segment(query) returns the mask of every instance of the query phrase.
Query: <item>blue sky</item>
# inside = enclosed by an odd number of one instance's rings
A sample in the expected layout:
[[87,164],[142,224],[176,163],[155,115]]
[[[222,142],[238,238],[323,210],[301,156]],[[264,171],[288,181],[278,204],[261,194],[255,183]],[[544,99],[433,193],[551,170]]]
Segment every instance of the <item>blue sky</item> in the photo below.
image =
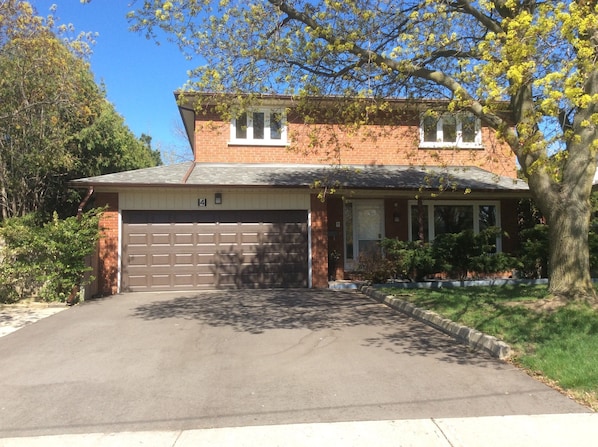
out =
[[57,5],[56,15],[59,24],[72,24],[76,31],[89,31],[98,33],[90,62],[96,81],[104,83],[109,100],[124,118],[127,125],[138,138],[143,133],[151,135],[153,148],[161,151],[164,163],[181,162],[181,158],[192,159],[191,150],[185,138],[177,134],[176,127],[182,128],[181,121],[174,97],[173,92],[184,85],[187,79],[187,70],[193,68],[193,62],[186,59],[176,46],[161,38],[161,46],[142,35],[129,31],[126,16],[129,9],[127,0],[94,0],[88,4],[81,4],[79,0],[30,0],[40,16],[47,16],[53,3]]

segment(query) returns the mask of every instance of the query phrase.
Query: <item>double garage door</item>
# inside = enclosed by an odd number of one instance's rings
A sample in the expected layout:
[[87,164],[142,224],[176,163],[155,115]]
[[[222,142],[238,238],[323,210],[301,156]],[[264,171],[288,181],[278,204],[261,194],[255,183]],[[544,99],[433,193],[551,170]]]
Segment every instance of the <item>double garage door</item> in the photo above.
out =
[[234,288],[308,287],[308,256],[307,211],[123,211],[122,290],[129,291],[174,290]]

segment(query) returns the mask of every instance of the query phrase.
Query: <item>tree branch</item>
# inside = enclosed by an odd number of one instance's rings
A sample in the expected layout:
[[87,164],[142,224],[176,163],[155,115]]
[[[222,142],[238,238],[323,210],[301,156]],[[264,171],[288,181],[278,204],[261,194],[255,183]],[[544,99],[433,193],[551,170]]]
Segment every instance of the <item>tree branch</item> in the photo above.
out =
[[480,11],[472,6],[471,2],[468,0],[457,0],[454,4],[456,8],[472,16],[481,24],[490,31],[497,33],[502,33],[502,28],[499,22],[484,14]]
[[318,37],[330,43],[340,43],[351,54],[358,56],[360,60],[372,63],[383,69],[387,68],[408,77],[414,77],[429,81],[446,88],[453,93],[460,95],[461,99],[469,103],[470,110],[477,116],[494,129],[501,129],[505,135],[505,139],[514,151],[519,150],[519,140],[515,132],[507,126],[503,118],[497,114],[484,110],[483,105],[472,97],[454,78],[441,71],[433,70],[414,65],[410,67],[378,53],[361,47],[354,43],[341,38],[329,36],[316,31],[323,28],[311,16],[296,9],[283,0],[268,0],[274,5],[291,18],[299,21],[313,29]]

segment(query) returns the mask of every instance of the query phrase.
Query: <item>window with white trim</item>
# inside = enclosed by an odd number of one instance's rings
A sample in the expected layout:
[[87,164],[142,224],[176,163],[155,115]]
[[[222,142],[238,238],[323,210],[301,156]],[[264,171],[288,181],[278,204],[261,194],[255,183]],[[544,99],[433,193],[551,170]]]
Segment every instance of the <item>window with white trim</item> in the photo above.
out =
[[[465,230],[473,230],[475,234],[490,227],[500,227],[500,213],[499,202],[495,201],[481,202],[445,201],[423,201],[421,205],[414,201],[409,201],[410,224],[409,240],[420,240],[422,235],[425,242],[434,240],[437,235],[445,233],[458,233]],[[501,240],[500,235],[497,239],[497,251],[501,251]]]
[[283,110],[277,109],[261,108],[259,109],[254,109],[244,112],[232,120],[230,139],[231,144],[268,145],[287,145],[287,133],[286,118]]
[[442,114],[430,113],[425,113],[421,116],[420,125],[420,147],[425,148],[442,148],[446,147],[469,148],[481,148],[482,144],[481,127],[480,120],[470,113],[460,113],[456,114],[446,113]]

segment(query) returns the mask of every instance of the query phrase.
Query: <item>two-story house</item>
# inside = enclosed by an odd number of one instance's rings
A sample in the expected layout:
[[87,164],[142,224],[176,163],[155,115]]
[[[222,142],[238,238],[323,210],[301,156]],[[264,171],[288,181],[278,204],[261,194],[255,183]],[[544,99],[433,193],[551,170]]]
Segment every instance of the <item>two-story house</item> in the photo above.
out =
[[[82,179],[72,183],[91,192],[95,206],[108,206],[101,223],[105,233],[98,246],[97,292],[104,294],[128,291],[204,289],[226,287],[327,287],[330,274],[340,278],[359,268],[360,257],[378,248],[378,242],[385,237],[433,240],[438,233],[498,226],[514,237],[517,232],[517,201],[528,194],[527,184],[516,179],[516,163],[511,151],[471,114],[442,112],[442,104],[407,100],[390,101],[391,107],[362,126],[350,126],[334,119],[334,114],[316,113],[307,120],[290,96],[268,96],[247,110],[240,110],[224,120],[215,108],[216,97],[196,94],[179,101],[179,108],[195,161]],[[314,110],[324,111],[339,98],[313,98]],[[499,249],[511,251],[516,237],[499,240]],[[338,258],[335,272],[329,272],[329,255]],[[200,111],[193,105],[198,97],[204,100]]]

